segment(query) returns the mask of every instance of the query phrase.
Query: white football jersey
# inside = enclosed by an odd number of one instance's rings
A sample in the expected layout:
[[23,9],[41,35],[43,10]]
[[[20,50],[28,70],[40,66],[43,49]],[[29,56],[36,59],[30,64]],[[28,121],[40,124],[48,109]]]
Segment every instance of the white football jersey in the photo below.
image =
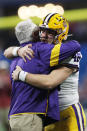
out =
[[58,91],[59,103],[60,111],[65,109],[70,106],[70,105],[75,104],[79,102],[78,87],[79,74],[78,70],[76,73],[76,70],[80,69],[79,68],[79,64],[81,57],[80,58],[80,59],[74,56],[73,58],[69,58],[61,63],[63,63],[63,65],[66,65],[72,68],[75,68],[75,73],[74,71],[60,86],[60,91]]

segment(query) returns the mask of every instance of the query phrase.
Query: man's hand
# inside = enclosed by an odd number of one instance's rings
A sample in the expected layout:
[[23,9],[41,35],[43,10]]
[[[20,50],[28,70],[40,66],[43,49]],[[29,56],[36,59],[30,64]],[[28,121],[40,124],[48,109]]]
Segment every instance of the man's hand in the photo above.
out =
[[25,62],[26,62],[26,57],[30,60],[32,60],[30,59],[34,57],[34,53],[32,49],[31,50],[32,44],[28,44],[30,45],[26,45],[25,47],[19,48],[18,53],[19,56],[22,57]]
[[13,71],[12,76],[13,80],[18,80],[19,78],[18,79],[20,71],[22,71],[21,67],[17,66],[16,65],[16,69]]

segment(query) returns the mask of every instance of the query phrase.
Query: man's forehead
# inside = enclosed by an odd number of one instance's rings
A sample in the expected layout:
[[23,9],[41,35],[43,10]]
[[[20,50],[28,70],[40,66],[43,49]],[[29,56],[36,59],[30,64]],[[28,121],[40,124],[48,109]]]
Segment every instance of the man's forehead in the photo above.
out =
[[46,28],[40,28],[40,31],[44,31],[49,33],[52,34],[56,35],[57,33],[57,31],[55,30],[50,29]]

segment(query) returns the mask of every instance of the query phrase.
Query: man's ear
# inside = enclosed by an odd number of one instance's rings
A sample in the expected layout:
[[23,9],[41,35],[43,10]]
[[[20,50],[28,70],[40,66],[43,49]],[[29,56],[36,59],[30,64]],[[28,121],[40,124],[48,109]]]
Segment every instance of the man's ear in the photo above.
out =
[[33,42],[35,42],[40,41],[39,32],[39,27],[36,27],[34,31],[32,32]]

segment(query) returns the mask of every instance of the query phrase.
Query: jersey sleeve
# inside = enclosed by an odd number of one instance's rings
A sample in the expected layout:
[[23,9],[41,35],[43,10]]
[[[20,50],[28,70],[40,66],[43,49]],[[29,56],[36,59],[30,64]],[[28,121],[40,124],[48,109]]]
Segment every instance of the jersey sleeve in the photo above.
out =
[[64,66],[68,67],[69,68],[73,68],[77,70],[79,69],[80,61],[82,57],[82,56],[81,52],[77,52],[74,56],[68,58],[61,62],[61,65]]
[[45,64],[47,64],[45,65],[51,67],[59,65],[60,63],[71,56],[74,56],[72,55],[76,54],[76,52],[80,51],[80,44],[76,41],[72,40],[74,41],[70,41],[63,44],[64,43],[55,45],[52,44],[40,43],[38,47],[38,51],[41,61]]

